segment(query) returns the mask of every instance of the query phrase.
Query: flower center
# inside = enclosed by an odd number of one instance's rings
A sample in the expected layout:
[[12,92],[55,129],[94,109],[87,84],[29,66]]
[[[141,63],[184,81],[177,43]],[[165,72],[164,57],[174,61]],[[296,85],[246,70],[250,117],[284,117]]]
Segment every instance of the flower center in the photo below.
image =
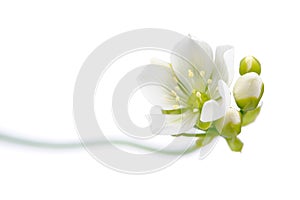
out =
[[206,94],[198,91],[194,89],[192,92],[192,93],[189,97],[187,102],[188,108],[192,110],[193,112],[197,112],[201,111],[202,108],[204,103],[209,100],[209,96]]

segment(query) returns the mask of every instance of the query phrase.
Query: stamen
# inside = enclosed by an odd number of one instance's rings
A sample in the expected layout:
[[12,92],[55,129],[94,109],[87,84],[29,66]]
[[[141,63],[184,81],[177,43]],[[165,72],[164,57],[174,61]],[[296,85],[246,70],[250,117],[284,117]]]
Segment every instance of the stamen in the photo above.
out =
[[207,82],[209,84],[213,83],[212,82],[212,79],[208,79]]
[[194,72],[193,74],[192,70],[189,69],[188,71],[188,75],[190,78],[194,77]]
[[179,107],[179,105],[175,105],[177,104],[173,105],[174,110],[175,109],[178,109]]
[[197,92],[196,95],[198,98],[201,98],[201,93],[199,92]]
[[193,111],[194,112],[198,112],[200,110],[198,108],[194,108]]
[[176,92],[173,90],[171,90],[172,94],[175,96],[177,96]]
[[205,75],[205,71],[200,71],[200,75],[203,79]]
[[179,96],[176,96],[175,100],[178,102],[179,102],[180,98]]

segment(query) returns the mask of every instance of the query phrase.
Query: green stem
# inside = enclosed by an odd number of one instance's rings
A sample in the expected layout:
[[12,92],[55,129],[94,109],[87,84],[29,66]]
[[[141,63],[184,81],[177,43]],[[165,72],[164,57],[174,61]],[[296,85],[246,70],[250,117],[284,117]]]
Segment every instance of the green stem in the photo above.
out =
[[[60,150],[69,149],[80,149],[85,146],[92,146],[99,145],[104,146],[113,144],[133,147],[150,151],[155,151],[158,153],[172,155],[180,154],[185,150],[162,150],[158,151],[158,149],[154,147],[142,145],[135,143],[127,141],[122,140],[102,141],[93,141],[86,143],[83,144],[79,142],[70,142],[62,143],[48,142],[29,139],[18,137],[12,136],[8,134],[6,134],[0,133],[0,141],[26,147],[30,147],[44,149]],[[193,152],[198,149],[197,145],[192,145],[182,154],[188,154]]]
[[173,135],[171,136],[178,137],[182,136],[187,137],[200,137],[206,133],[194,134],[186,133],[182,133],[180,134]]

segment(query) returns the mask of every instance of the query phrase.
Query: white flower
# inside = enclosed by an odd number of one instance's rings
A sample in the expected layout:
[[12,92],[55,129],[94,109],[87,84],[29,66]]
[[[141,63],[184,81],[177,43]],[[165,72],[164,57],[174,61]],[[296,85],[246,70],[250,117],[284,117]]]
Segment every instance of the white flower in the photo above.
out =
[[263,94],[264,90],[264,85],[262,80],[258,74],[254,72],[249,72],[251,73],[247,73],[242,76],[238,78],[233,89],[233,94],[236,102],[239,107],[244,111],[252,110],[256,108]]
[[228,87],[231,83],[233,74],[233,48],[230,46],[223,46],[217,47],[215,58],[213,58],[213,54],[210,46],[203,42],[196,41],[186,36],[175,48],[175,52],[179,53],[179,56],[171,54],[171,64],[163,61],[155,60],[154,64],[144,70],[140,76],[141,80],[151,80],[160,85],[151,85],[143,87],[142,90],[147,99],[154,105],[158,105],[162,107],[162,113],[166,118],[166,126],[161,130],[160,134],[168,134],[189,133],[195,126],[199,129],[203,130],[207,130],[210,126],[212,122],[224,116],[230,104],[230,92]]

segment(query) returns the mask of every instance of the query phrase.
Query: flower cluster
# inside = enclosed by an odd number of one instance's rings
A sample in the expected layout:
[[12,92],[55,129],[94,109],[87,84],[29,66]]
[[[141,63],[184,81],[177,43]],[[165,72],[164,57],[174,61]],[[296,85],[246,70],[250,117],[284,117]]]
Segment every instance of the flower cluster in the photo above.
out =
[[233,48],[227,45],[217,47],[214,56],[211,48],[207,43],[198,41],[186,36],[175,48],[175,52],[180,52],[180,55],[171,55],[169,63],[156,59],[152,60],[153,68],[143,71],[140,77],[152,77],[156,83],[160,83],[160,87],[146,87],[142,89],[148,100],[152,103],[162,107],[161,113],[166,119],[165,127],[161,130],[160,134],[179,136],[189,136],[198,137],[197,144],[201,147],[206,145],[213,141],[215,137],[223,137],[227,142],[231,150],[241,152],[243,144],[238,137],[242,127],[254,121],[260,112],[261,107],[259,103],[263,93],[264,85],[260,77],[261,69],[260,63],[256,58],[249,56],[241,60],[240,65],[240,75],[233,87],[233,94],[236,104],[231,106],[231,93],[229,88],[232,82],[234,70],[233,65]]
[[224,137],[232,151],[241,151],[243,147],[243,144],[237,136],[240,134],[242,127],[254,122],[256,118],[259,114],[262,106],[258,106],[263,94],[264,90],[264,85],[262,80],[260,76],[261,70],[261,66],[259,62],[255,57],[251,56],[247,56],[241,60],[240,65],[240,76],[237,80],[233,88],[233,94],[236,104],[240,108],[237,109],[230,107],[227,111],[224,117],[219,120],[216,124],[221,123],[219,130],[220,135]]

